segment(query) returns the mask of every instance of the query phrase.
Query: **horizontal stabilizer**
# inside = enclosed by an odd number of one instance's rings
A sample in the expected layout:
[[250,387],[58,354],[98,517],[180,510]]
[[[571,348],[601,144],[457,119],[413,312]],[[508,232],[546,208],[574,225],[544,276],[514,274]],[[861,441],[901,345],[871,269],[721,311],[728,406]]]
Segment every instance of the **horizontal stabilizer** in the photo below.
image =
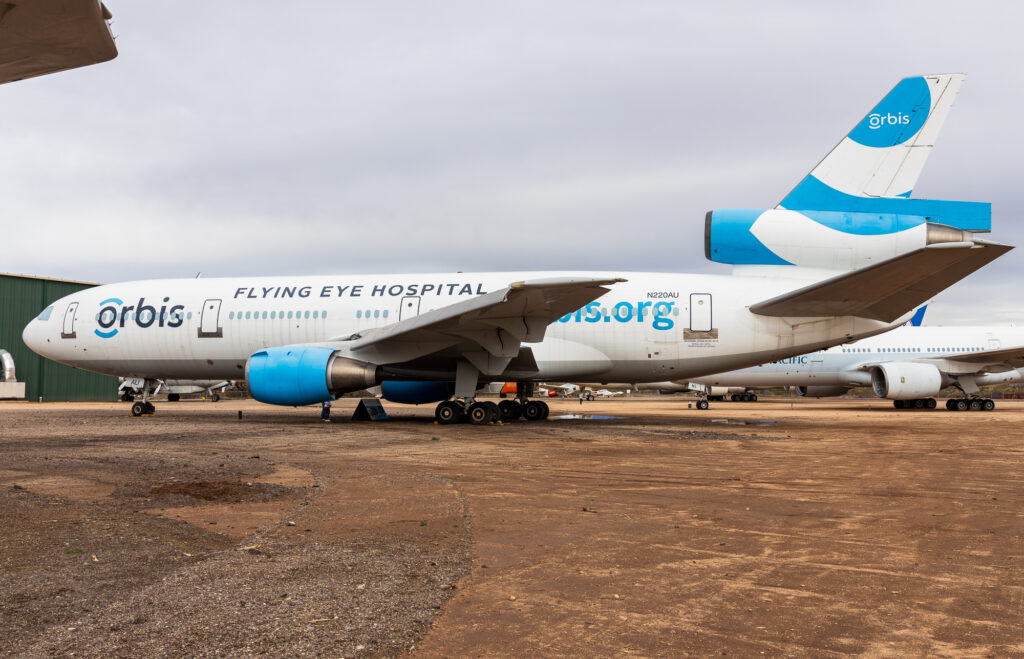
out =
[[779,317],[805,317],[852,316],[892,322],[966,276],[1009,251],[1013,247],[984,241],[971,243],[933,245],[857,270],[837,276],[751,306],[750,311],[759,315]]

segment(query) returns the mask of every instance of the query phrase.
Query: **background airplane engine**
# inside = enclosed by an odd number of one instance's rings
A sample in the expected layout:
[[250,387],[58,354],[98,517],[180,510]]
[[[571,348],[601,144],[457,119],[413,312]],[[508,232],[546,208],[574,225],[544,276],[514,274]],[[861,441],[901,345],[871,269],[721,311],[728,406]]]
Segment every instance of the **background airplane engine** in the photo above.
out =
[[836,386],[797,386],[796,391],[797,395],[803,397],[819,398],[840,396],[846,394],[850,389],[846,387]]
[[334,395],[364,389],[380,383],[380,368],[375,365],[339,356],[330,348],[314,346],[284,346],[263,349],[253,354],[246,363],[246,375],[251,393],[256,400],[266,403],[297,406],[318,403],[329,399]]
[[381,383],[382,397],[388,401],[405,404],[421,404],[438,402],[446,400],[452,396],[454,389],[452,384],[445,382],[394,381],[388,380]]
[[945,385],[942,374],[934,365],[922,363],[900,362],[891,362],[872,367],[871,372],[872,389],[877,397],[900,400],[934,397]]

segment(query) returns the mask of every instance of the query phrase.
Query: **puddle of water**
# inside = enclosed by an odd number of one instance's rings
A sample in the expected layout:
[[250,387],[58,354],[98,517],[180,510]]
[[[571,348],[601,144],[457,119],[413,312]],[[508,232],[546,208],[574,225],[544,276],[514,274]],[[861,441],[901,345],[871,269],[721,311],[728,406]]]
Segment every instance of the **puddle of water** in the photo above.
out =
[[626,418],[621,416],[600,415],[580,414],[563,414],[565,415],[550,416],[548,420],[613,420]]
[[720,418],[716,419],[712,419],[710,423],[720,423],[730,425],[763,426],[772,425],[777,424],[777,421],[771,420],[755,420],[733,419]]

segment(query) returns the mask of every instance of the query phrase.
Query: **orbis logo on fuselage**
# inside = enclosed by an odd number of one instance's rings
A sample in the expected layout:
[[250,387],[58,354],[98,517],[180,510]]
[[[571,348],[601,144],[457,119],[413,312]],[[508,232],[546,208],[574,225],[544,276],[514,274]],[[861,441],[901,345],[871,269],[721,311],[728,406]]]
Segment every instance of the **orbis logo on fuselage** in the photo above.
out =
[[124,305],[123,301],[117,298],[110,298],[100,302],[101,308],[97,317],[97,323],[100,329],[93,330],[96,335],[105,339],[114,337],[120,329],[132,325],[145,329],[155,325],[159,327],[179,327],[183,324],[184,316],[184,305],[175,305],[168,307],[169,297],[163,298],[163,305],[158,309],[152,305],[147,305],[143,296],[136,305]]
[[869,129],[874,130],[881,128],[883,126],[890,126],[905,125],[909,124],[911,120],[911,116],[898,111],[896,114],[888,113],[883,114],[875,113],[868,115],[868,125]]

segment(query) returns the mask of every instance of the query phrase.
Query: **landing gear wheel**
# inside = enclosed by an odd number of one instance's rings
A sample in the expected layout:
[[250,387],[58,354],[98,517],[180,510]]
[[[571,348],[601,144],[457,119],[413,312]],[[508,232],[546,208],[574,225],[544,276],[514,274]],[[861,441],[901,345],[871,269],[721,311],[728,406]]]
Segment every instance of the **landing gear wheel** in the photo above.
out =
[[982,408],[982,401],[979,399],[971,399],[969,403],[969,407],[971,411],[980,411]]
[[945,408],[950,411],[953,411],[954,407],[954,400],[952,399],[947,399],[945,403]]
[[697,408],[701,410],[706,410],[709,408],[709,404],[707,400],[705,399],[701,399],[697,401]]
[[467,409],[467,416],[471,424],[476,425],[485,425],[493,420],[493,413],[488,404],[483,402],[475,402]]
[[138,417],[146,412],[146,404],[140,401],[141,402],[135,402],[131,407],[131,416]]
[[756,402],[758,399],[758,397],[756,393],[755,394],[751,394],[751,399],[750,397],[751,402]]
[[937,407],[937,403],[935,399],[933,398],[927,398],[929,399],[925,399],[925,407],[928,409],[934,409]]
[[912,402],[914,403],[914,408],[919,409],[924,409],[928,402],[924,399],[916,399]]
[[167,398],[168,402],[178,402],[180,399],[180,394],[175,393],[171,393],[170,395],[169,393]]
[[737,402],[739,399],[738,395],[734,394],[733,393],[730,397],[730,401],[733,402]]
[[218,402],[222,399],[219,393],[213,393],[210,399],[214,402]]
[[990,399],[985,399],[982,404],[982,409],[985,411],[991,411],[994,409],[995,405],[994,401]]
[[498,406],[500,413],[500,417],[502,421],[507,421],[517,419],[522,415],[522,406],[518,401],[506,399],[499,402]]
[[459,422],[463,415],[463,411],[460,405],[454,401],[443,401],[437,407],[435,411],[435,419],[441,424],[447,425]]
[[593,394],[589,394],[586,396],[586,400],[589,401],[594,401],[595,399],[594,395]]
[[543,411],[542,420],[545,420],[549,417],[550,409],[547,403],[543,401],[540,401]]
[[144,414],[155,414],[155,407],[152,403],[147,401],[143,403],[145,409]]
[[483,404],[487,406],[491,413],[491,417],[490,422],[496,423],[502,420],[502,414],[500,409],[498,405],[492,401],[485,401]]
[[958,411],[967,411],[969,405],[967,399],[956,399],[953,403],[953,410]]
[[530,400],[525,403],[522,414],[527,421],[539,421],[546,418],[546,406],[542,401],[534,400]]
[[893,400],[893,405],[895,409],[904,409],[905,407],[905,402],[902,400]]

